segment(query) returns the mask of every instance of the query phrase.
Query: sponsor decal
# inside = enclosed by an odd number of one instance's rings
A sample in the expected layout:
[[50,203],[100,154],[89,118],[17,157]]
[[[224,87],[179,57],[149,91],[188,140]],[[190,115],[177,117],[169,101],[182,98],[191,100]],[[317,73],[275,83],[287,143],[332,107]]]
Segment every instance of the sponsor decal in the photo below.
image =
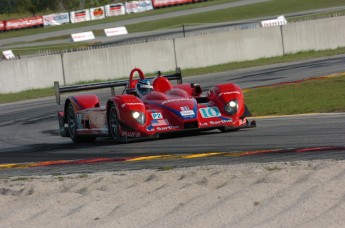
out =
[[195,114],[193,110],[185,110],[187,111],[182,111],[179,113],[183,116],[194,116]]
[[199,121],[199,126],[202,127],[216,125],[230,123],[232,123],[232,120],[230,119],[222,119],[224,120],[212,121],[201,123]]
[[165,119],[153,119],[155,120],[151,120],[151,125],[154,126],[160,126],[169,125],[169,122]]
[[227,92],[221,93],[217,96],[221,97],[223,95],[237,94],[241,94],[240,93],[239,91],[230,91],[232,92]]
[[172,130],[180,128],[177,126],[168,126],[166,127],[157,127],[157,130],[161,131],[168,130]]
[[204,108],[201,108],[199,109],[200,113],[201,114],[203,118],[210,118],[217,117],[221,116],[221,114],[218,108],[219,107],[208,107]]
[[148,132],[153,131],[154,131],[154,127],[151,125],[150,125],[146,127],[146,129]]
[[163,117],[161,113],[151,113],[152,117],[154,120],[163,119]]
[[122,136],[125,136],[135,138],[139,138],[140,137],[140,133],[139,132],[127,131],[122,131]]
[[180,115],[185,118],[193,118],[195,117],[195,113],[194,110],[189,110],[191,109],[187,106],[183,106],[185,107],[180,107],[181,111],[180,110]]
[[210,121],[209,124],[214,125],[223,124],[227,123],[231,123],[233,121],[230,119],[226,119],[224,120],[214,121]]
[[199,126],[201,126],[199,127],[208,126],[208,123],[200,123],[199,121]]

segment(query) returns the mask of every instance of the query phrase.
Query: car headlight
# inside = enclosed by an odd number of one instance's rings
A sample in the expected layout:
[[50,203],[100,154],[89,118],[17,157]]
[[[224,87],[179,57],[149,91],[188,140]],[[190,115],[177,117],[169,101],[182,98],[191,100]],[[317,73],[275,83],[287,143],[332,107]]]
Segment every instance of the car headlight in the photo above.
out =
[[134,111],[132,112],[132,116],[139,124],[143,125],[146,121],[146,120],[145,116],[143,112]]
[[224,109],[227,114],[232,115],[236,113],[238,109],[238,102],[237,100],[233,100],[229,102],[225,105]]

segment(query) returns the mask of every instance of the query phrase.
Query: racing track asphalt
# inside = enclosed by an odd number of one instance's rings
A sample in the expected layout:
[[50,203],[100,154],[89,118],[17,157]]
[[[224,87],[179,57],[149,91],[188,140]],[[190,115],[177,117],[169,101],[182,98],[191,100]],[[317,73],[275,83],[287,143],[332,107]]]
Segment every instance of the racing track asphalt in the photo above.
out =
[[[211,152],[223,152],[232,153],[246,151],[299,148],[311,148],[327,146],[344,148],[334,150],[305,153],[291,153],[265,154],[245,157],[219,156],[191,159],[166,159],[131,162],[115,162],[75,165],[61,165],[22,169],[0,169],[1,176],[15,175],[92,172],[111,170],[121,170],[151,168],[191,166],[196,166],[210,164],[230,164],[234,162],[260,162],[284,160],[315,159],[345,159],[345,153],[345,113],[303,115],[257,119],[258,128],[242,130],[237,132],[221,133],[218,130],[193,134],[189,133],[168,136],[158,140],[147,140],[115,145],[108,139],[97,140],[95,144],[81,145],[75,145],[67,138],[61,138],[57,132],[58,124],[56,116],[57,106],[53,97],[29,101],[0,105],[0,164],[69,160],[105,158],[123,159],[141,156],[195,154]],[[328,58],[322,58],[300,62],[251,68],[201,76],[184,78],[186,82],[199,82],[205,91],[215,84],[232,81],[238,84],[243,88],[247,88],[327,75],[341,72],[345,72],[345,55]],[[109,95],[109,91],[100,91],[100,97],[106,99]]]

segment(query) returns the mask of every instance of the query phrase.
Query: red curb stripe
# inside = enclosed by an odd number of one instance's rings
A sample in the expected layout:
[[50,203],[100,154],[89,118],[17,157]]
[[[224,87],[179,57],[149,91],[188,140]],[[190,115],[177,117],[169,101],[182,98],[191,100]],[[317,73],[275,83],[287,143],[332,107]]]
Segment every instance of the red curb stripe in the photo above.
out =
[[305,148],[299,149],[295,152],[303,152],[301,153],[306,152],[320,151],[331,150],[335,150],[338,148],[336,147],[317,147],[313,148]]

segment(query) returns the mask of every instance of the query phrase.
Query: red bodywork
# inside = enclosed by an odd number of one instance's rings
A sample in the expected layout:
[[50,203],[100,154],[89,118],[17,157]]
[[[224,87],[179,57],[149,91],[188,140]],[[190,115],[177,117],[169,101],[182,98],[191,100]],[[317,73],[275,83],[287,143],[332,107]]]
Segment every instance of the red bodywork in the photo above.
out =
[[[138,79],[134,79],[134,74],[138,73],[140,78],[146,78],[141,70],[136,68],[131,72],[123,94],[113,96],[106,102],[105,106],[101,106],[98,97],[92,94],[88,94],[69,96],[65,102],[65,110],[58,113],[60,126],[60,132],[62,136],[69,136],[67,122],[67,107],[70,102],[73,106],[76,117],[76,133],[78,137],[89,137],[110,136],[109,125],[109,110],[111,106],[115,106],[119,124],[119,133],[122,139],[156,136],[163,133],[185,130],[206,130],[219,129],[223,131],[251,127],[255,127],[255,122],[249,123],[246,118],[249,113],[245,106],[242,90],[236,84],[230,83],[217,85],[212,88],[203,97],[200,85],[191,83],[172,84],[165,76],[159,75],[152,79],[153,91],[141,98],[135,95],[135,85]],[[145,122],[140,123],[133,118],[133,112],[143,113],[145,117]],[[235,110],[230,115],[225,106],[232,101],[236,102]]]

